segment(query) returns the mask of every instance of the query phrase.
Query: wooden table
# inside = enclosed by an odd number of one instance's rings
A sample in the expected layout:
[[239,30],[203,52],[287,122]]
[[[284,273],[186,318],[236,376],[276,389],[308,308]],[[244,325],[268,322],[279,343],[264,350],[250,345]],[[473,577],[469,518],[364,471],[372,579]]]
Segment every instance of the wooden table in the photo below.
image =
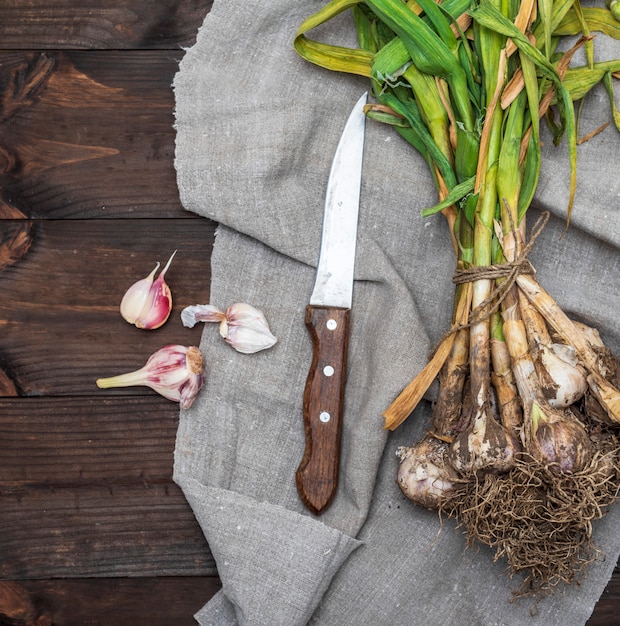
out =
[[[95,379],[139,368],[151,353],[167,343],[198,344],[202,328],[183,329],[178,313],[185,305],[209,302],[210,258],[216,224],[184,211],[180,203],[174,168],[174,100],[171,85],[185,46],[191,46],[212,2],[208,0],[50,0],[1,0],[0,11],[0,479],[0,624],[117,625],[181,626],[195,624],[192,616],[220,587],[215,562],[189,506],[171,477],[179,407],[144,388],[99,391]],[[117,309],[125,289],[178,249],[167,276],[175,301],[170,321],[157,331],[140,331],[123,321]],[[588,625],[616,624],[620,603],[620,574],[616,572]]]

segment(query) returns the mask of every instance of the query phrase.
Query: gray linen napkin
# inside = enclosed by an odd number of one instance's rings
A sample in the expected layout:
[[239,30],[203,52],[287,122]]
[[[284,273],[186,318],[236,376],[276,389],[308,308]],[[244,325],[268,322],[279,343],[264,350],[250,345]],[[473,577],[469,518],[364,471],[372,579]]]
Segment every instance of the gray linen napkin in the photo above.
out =
[[[324,2],[217,0],[175,77],[178,183],[184,208],[219,222],[212,260],[211,303],[221,308],[245,301],[263,310],[278,341],[272,349],[250,356],[237,353],[220,339],[215,325],[206,326],[200,343],[207,360],[207,382],[191,410],[181,411],[175,456],[174,476],[192,507],[216,559],[223,588],[195,617],[201,625],[304,625],[457,624],[465,625],[584,624],[603,590],[620,553],[619,506],[596,526],[596,540],[608,557],[592,566],[581,586],[563,590],[535,607],[530,599],[511,603],[511,590],[518,586],[488,549],[469,550],[455,525],[405,501],[395,482],[396,448],[420,438],[430,414],[425,401],[399,430],[388,435],[383,429],[382,411],[425,363],[428,351],[448,327],[453,291],[451,277],[454,266],[447,229],[440,216],[423,221],[419,211],[436,200],[426,165],[391,129],[370,122],[367,126],[339,491],[332,506],[318,518],[306,511],[297,497],[294,475],[305,447],[301,403],[312,348],[303,321],[318,256],[325,186],[334,150],[351,107],[367,88],[365,79],[334,74],[307,64],[294,53],[291,40],[298,25]],[[615,129],[609,128],[580,149],[580,186],[570,231],[561,239],[568,173],[564,149],[548,148],[537,202],[554,213],[531,258],[542,280],[568,312],[599,327],[612,350],[620,349],[618,274],[620,270],[619,178],[616,173],[620,142]],[[316,36],[354,45],[354,27],[345,14]],[[582,128],[585,134],[610,114],[599,90],[591,97]],[[610,57],[620,56],[618,45],[606,51]]]

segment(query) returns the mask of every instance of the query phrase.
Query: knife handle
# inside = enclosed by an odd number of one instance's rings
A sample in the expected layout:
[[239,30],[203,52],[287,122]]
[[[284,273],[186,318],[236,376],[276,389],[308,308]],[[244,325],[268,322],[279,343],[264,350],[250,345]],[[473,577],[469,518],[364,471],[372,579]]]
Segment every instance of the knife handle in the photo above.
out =
[[315,514],[320,514],[330,505],[336,492],[338,481],[340,449],[350,315],[350,309],[310,305],[306,307],[305,323],[311,337],[313,350],[312,361],[304,391],[303,410],[305,433],[305,453],[296,474],[296,484],[302,502]]

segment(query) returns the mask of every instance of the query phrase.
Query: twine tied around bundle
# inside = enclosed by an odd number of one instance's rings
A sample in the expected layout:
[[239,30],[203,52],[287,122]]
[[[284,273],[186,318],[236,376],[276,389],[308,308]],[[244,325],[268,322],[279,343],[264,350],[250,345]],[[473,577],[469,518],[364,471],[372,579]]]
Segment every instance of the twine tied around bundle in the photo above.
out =
[[[551,214],[546,210],[539,217],[531,230],[529,240],[526,245],[522,248],[514,261],[486,266],[477,266],[464,269],[456,269],[452,279],[453,283],[460,284],[486,279],[491,280],[504,279],[501,283],[497,284],[488,297],[469,313],[468,323],[454,325],[449,329],[448,334],[470,327],[487,319],[499,308],[520,274],[535,274],[535,270],[528,259],[529,254],[533,248],[536,241],[545,227]],[[517,239],[517,234],[513,224],[513,234]]]

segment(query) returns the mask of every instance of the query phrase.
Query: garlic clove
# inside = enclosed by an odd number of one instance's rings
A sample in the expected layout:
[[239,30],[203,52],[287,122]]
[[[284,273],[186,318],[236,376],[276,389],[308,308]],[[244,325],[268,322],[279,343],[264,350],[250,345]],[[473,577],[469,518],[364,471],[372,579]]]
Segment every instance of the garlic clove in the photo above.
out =
[[154,276],[161,264],[158,262],[152,272],[145,278],[134,283],[126,292],[121,300],[120,309],[121,314],[124,319],[131,324],[134,324],[141,314],[147,301],[152,284],[153,284]]
[[248,354],[254,353],[271,347],[277,342],[277,338],[271,333],[268,323],[263,313],[258,309],[246,303],[236,303],[227,308],[226,312],[221,311],[213,305],[194,305],[186,307],[180,315],[185,326],[191,328],[198,322],[219,322],[219,333],[237,351]]
[[123,319],[139,328],[150,330],[161,327],[167,320],[172,309],[172,295],[170,289],[165,280],[165,275],[176,253],[176,249],[169,259],[164,268],[156,279],[154,277],[160,265],[158,262],[153,270],[146,278],[136,282],[126,292],[121,302],[120,311]]
[[109,388],[139,386],[147,386],[171,401],[179,402],[182,408],[186,409],[191,407],[204,382],[204,359],[199,349],[193,346],[189,347],[171,344],[163,347],[151,355],[143,367],[135,371],[108,378],[101,378],[96,381],[97,386],[101,388]]
[[234,349],[242,353],[249,354],[270,348],[277,342],[277,338],[270,331],[267,320],[262,312],[249,304],[238,303],[230,306],[226,311],[225,318],[220,325],[220,334]]

